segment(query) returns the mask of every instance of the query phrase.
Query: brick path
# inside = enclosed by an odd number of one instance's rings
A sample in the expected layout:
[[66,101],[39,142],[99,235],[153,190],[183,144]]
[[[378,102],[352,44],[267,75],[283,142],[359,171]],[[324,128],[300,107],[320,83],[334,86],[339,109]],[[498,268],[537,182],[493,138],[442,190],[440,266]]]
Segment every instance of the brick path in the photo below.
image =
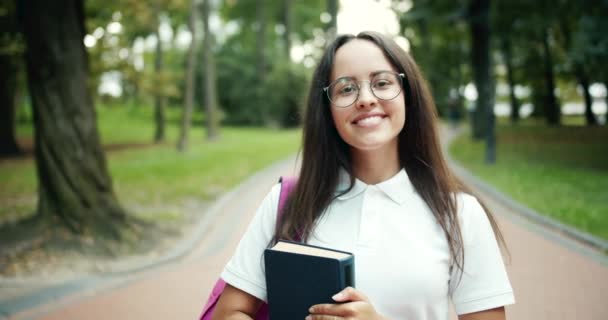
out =
[[[293,163],[285,163],[257,177],[255,182],[249,181],[226,204],[218,217],[208,217],[213,220],[208,232],[190,255],[179,262],[120,279],[102,288],[92,288],[87,292],[80,292],[46,305],[11,316],[7,319],[196,319],[213,284],[224,264],[229,258],[254,211],[262,198],[276,181],[278,175],[293,174]],[[495,201],[484,197],[483,193],[478,191],[496,215],[507,241],[511,255],[508,271],[516,296],[517,304],[507,307],[508,319],[529,320],[589,319],[608,320],[608,266],[605,258],[593,259],[584,254],[587,250],[556,234],[526,221]]]

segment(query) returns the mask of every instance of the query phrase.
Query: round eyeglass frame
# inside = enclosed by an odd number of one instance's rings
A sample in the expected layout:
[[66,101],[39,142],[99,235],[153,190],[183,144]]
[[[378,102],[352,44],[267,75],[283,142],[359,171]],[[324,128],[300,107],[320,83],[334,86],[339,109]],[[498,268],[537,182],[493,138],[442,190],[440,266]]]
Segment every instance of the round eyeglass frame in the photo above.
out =
[[360,82],[368,82],[370,89],[371,93],[377,98],[384,101],[389,101],[395,99],[403,90],[403,80],[406,77],[404,73],[400,73],[389,71],[384,71],[377,74],[384,73],[390,73],[398,76],[398,78],[400,81],[399,90],[394,97],[386,99],[384,98],[378,97],[371,86],[371,80],[354,80],[357,85],[357,94],[355,98],[352,103],[343,106],[335,104],[332,100],[330,96],[329,88],[342,78],[337,79],[335,80],[327,86],[323,88],[330,103],[338,108],[346,108],[351,106],[356,103],[359,97],[361,90]]

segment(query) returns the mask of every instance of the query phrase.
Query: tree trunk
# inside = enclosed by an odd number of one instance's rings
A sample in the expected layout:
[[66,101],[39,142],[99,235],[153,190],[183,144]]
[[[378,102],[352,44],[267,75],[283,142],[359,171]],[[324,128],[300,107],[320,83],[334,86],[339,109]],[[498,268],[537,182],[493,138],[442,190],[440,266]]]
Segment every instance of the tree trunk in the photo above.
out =
[[74,0],[49,1],[43,0],[17,1],[19,16],[23,24],[27,48],[26,56],[28,80],[34,111],[35,135],[35,152],[38,181],[38,218],[57,218],[65,226],[75,233],[110,237],[118,240],[121,235],[120,229],[127,224],[127,215],[119,205],[115,196],[98,134],[94,106],[87,88],[88,72],[88,58],[83,42],[85,31],[83,2]]
[[507,78],[509,89],[509,94],[511,107],[511,111],[510,118],[512,123],[516,123],[520,120],[519,111],[519,102],[515,94],[515,88],[514,71],[512,58],[512,54],[511,41],[507,35],[505,35],[502,42],[502,50],[505,61],[507,72]]
[[[604,125],[608,125],[608,109],[606,110],[604,116]],[[605,103],[607,107],[608,108],[608,92],[604,97],[605,101]],[[608,81],[604,81],[603,84],[604,84],[604,88],[608,91],[608,86]]]
[[253,84],[256,88],[255,93],[255,103],[258,107],[260,117],[259,120],[265,125],[270,125],[271,119],[270,110],[264,102],[264,95],[266,91],[266,68],[267,68],[265,51],[266,47],[266,33],[267,7],[268,3],[264,0],[256,0],[256,30],[257,34],[256,43],[256,77],[257,81]]
[[[493,127],[491,127],[493,121],[488,121],[488,119],[492,120],[494,115],[493,100],[493,80],[491,74],[490,37],[489,16],[489,0],[472,0],[470,7],[470,22],[472,41],[472,65],[474,80],[478,93],[478,98],[476,102],[476,107],[473,116],[473,137],[476,139],[489,138],[493,137]],[[486,160],[492,159],[492,156],[488,154]],[[493,151],[488,149],[486,151]]]
[[21,155],[21,151],[17,143],[15,133],[15,109],[16,105],[15,102],[17,82],[17,68],[13,56],[6,54],[0,54],[0,140],[0,157],[13,156]]
[[176,148],[180,151],[186,151],[188,148],[188,137],[190,129],[194,99],[194,94],[196,62],[196,15],[197,9],[195,0],[191,0],[191,9],[188,24],[191,35],[191,42],[189,46],[187,59],[186,82],[185,101],[179,140]]
[[593,101],[589,91],[589,80],[582,65],[576,63],[575,68],[576,76],[581,87],[582,87],[585,105],[585,114],[586,124],[589,126],[593,126],[598,125],[598,120],[593,112],[592,107]]
[[156,91],[154,99],[155,103],[155,129],[154,142],[158,143],[163,141],[165,137],[165,98],[163,94],[160,89],[161,84],[160,77],[163,71],[163,54],[162,43],[159,30],[160,26],[160,22],[156,29],[155,33],[157,40],[155,55],[155,72],[157,81],[156,82]]
[[489,13],[490,5],[489,0],[472,0],[470,10],[472,45],[472,67],[474,75],[474,79],[478,92],[478,96],[474,118],[474,137],[479,139],[486,138],[486,163],[495,163],[494,105],[494,81],[492,75],[492,65],[490,49],[490,36]]
[[203,26],[204,33],[203,44],[203,62],[205,67],[204,82],[204,89],[206,120],[207,140],[216,140],[219,136],[217,118],[216,112],[217,108],[217,102],[215,70],[215,65],[213,53],[214,39],[209,27],[210,5],[210,0],[204,0],[202,4]]
[[292,24],[292,13],[291,15],[292,1],[294,0],[283,0],[283,13],[282,17],[283,19],[283,24],[285,28],[285,31],[283,35],[283,39],[285,48],[285,55],[289,63],[290,61],[291,40]]
[[328,0],[327,2],[327,6],[328,12],[331,16],[331,20],[328,24],[327,29],[327,33],[329,37],[329,41],[331,41],[336,37],[337,33],[337,19],[338,5],[339,7],[337,0]]
[[559,105],[555,96],[555,83],[551,51],[549,46],[547,30],[545,28],[542,41],[544,57],[544,74],[546,90],[545,91],[545,116],[548,124],[553,125],[560,125],[560,114],[561,114]]

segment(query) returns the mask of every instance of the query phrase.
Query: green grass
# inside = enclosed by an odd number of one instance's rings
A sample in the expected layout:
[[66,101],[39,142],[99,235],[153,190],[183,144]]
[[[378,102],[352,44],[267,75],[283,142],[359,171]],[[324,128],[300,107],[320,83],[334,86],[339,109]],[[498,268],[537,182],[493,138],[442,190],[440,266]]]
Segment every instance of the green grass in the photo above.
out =
[[[151,145],[154,130],[151,110],[146,108],[130,109],[118,107],[98,107],[98,124],[101,138],[106,148],[106,155],[115,190],[122,204],[129,208],[135,208],[135,214],[143,217],[153,215],[155,219],[165,219],[170,220],[178,218],[180,209],[187,201],[207,202],[225,192],[256,171],[297,151],[300,143],[300,130],[278,130],[255,128],[221,128],[219,141],[206,142],[204,130],[195,126],[190,133],[190,150],[185,153],[178,153],[175,147],[178,131],[179,113],[175,110],[168,110],[167,142],[159,145]],[[24,217],[34,212],[36,203],[36,174],[33,159],[0,162],[0,222]],[[23,124],[17,129],[21,139],[30,139],[32,130],[27,124]]]
[[608,127],[591,128],[579,126],[549,127],[537,124],[523,123],[515,126],[500,125],[497,130],[497,164],[489,166],[483,163],[485,148],[484,142],[472,142],[468,132],[456,139],[450,146],[450,152],[454,159],[480,177],[518,201],[543,214],[601,238],[608,240]]

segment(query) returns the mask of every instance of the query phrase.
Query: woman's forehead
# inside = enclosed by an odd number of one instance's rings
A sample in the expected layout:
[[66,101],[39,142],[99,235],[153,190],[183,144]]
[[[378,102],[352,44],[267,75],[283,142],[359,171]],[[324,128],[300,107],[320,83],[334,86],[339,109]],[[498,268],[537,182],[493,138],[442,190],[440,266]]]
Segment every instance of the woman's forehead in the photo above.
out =
[[379,71],[394,71],[394,69],[380,48],[371,41],[359,39],[354,39],[341,46],[336,52],[332,68],[331,81],[343,77],[352,77],[358,79],[367,79],[371,77]]

